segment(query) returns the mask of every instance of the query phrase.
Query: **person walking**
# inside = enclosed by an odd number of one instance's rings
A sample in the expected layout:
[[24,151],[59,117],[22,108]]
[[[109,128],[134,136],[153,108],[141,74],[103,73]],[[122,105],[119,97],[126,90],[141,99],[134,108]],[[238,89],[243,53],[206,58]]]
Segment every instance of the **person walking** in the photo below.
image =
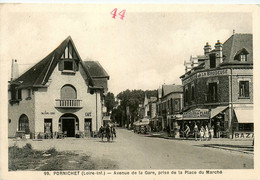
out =
[[216,134],[217,138],[220,138],[220,123],[218,122],[216,126]]
[[101,138],[103,142],[104,133],[104,129],[102,125],[99,130],[99,134],[101,137]]
[[209,131],[210,133],[210,139],[213,139],[214,137],[214,126],[211,126]]
[[190,131],[190,129],[188,125],[186,123],[186,128],[184,132],[186,137],[186,139],[188,139]]
[[205,140],[208,141],[209,139],[209,130],[207,124],[205,127]]
[[200,141],[204,140],[204,128],[205,127],[201,126],[200,133]]
[[111,131],[109,125],[107,125],[106,128],[106,133],[107,141],[109,142],[110,141]]
[[112,133],[116,139],[116,131],[114,125],[112,128]]
[[195,141],[197,141],[197,139],[199,131],[197,124],[195,122],[194,129],[194,133]]
[[171,126],[167,125],[167,130],[166,128],[167,132],[168,137],[170,137],[170,127]]

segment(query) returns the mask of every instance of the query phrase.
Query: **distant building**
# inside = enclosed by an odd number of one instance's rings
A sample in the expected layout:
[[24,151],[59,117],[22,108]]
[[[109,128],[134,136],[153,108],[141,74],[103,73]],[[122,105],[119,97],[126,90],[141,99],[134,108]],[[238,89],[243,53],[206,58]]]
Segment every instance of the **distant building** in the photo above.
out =
[[176,115],[180,113],[182,111],[183,103],[183,89],[181,85],[177,85],[173,84],[174,85],[162,85],[162,89],[157,91],[161,91],[160,96],[160,100],[157,106],[158,106],[158,116],[161,117],[162,117],[162,127],[163,129],[167,128],[168,125],[172,131],[174,128],[174,123],[176,119]]
[[52,138],[58,133],[62,133],[69,137],[74,137],[78,133],[89,136],[91,132],[97,132],[102,123],[102,115],[104,93],[108,90],[107,83],[109,76],[100,64],[96,61],[88,61],[83,62],[71,38],[72,37],[68,37],[53,51],[43,59],[19,77],[15,73],[12,67],[12,78],[9,84],[8,95],[9,93],[8,114],[9,121],[8,128],[8,137],[15,137],[17,134],[30,133],[32,138],[36,138],[47,134]]
[[139,116],[140,118],[144,118],[144,117],[152,119],[153,118],[156,116],[156,105],[157,99],[158,98],[154,97],[147,98],[147,96],[145,93],[144,103],[139,105]]
[[200,56],[194,56],[191,58],[189,63],[185,62],[185,74],[181,76],[184,94],[184,98],[183,119],[184,123],[189,124],[193,129],[195,121],[199,126],[214,126],[216,132],[219,128],[223,137],[229,137],[240,138],[245,132],[249,133],[248,137],[252,138],[253,134],[253,59],[252,34],[234,34],[222,44],[221,42],[217,41],[215,45],[215,49],[211,50],[211,46],[207,43],[204,47],[204,55]]

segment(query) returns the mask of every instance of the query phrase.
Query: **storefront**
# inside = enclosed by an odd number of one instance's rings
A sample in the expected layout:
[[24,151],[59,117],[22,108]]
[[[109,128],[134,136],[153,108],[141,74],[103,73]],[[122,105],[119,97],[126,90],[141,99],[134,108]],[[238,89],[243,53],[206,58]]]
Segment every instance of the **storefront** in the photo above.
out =
[[207,127],[211,127],[214,129],[214,133],[215,135],[217,131],[219,131],[222,137],[226,137],[225,130],[225,125],[224,116],[223,112],[229,107],[225,106],[219,106],[219,107],[208,109],[197,108],[183,113],[183,118],[178,120],[178,124],[180,127],[180,136],[183,136],[183,131],[185,130],[185,126],[188,125],[191,131],[189,132],[193,133],[193,131],[195,124],[197,125],[199,129],[203,126],[205,129],[206,125]]
[[236,139],[249,139],[254,137],[254,129],[253,112],[254,114],[253,109],[234,109],[235,119],[234,117],[233,134],[233,138]]

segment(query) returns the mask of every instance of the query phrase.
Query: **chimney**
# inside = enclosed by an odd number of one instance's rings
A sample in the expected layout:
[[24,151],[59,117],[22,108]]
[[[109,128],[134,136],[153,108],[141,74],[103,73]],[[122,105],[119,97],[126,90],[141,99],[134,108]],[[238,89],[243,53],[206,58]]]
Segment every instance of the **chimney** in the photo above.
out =
[[12,59],[11,75],[11,81],[17,79],[19,77],[19,73],[18,64],[16,59]]
[[191,61],[187,61],[189,62],[185,61],[184,63],[185,67],[185,73],[186,73],[192,69],[191,65]]
[[211,50],[211,45],[208,44],[208,41],[204,47],[204,56],[205,54],[208,58],[208,55]]
[[216,58],[216,67],[218,67],[220,63],[221,64],[223,61],[223,48],[222,43],[218,40],[216,44],[215,45],[216,56],[215,54]]

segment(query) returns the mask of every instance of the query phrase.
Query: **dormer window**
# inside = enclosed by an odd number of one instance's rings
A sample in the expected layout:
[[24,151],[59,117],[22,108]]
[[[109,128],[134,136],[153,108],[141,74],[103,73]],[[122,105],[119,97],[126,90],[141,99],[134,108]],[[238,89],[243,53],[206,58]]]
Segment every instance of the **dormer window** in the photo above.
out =
[[64,61],[64,70],[69,70],[73,71],[74,70],[73,65],[73,61]]
[[61,56],[61,60],[59,64],[59,70],[66,74],[69,73],[69,74],[73,73],[74,74],[77,70],[78,72],[79,60],[79,59],[77,54],[71,42],[69,42],[64,51],[62,55]]
[[240,50],[236,53],[236,54],[234,58],[234,60],[241,61],[242,62],[246,62],[247,60],[247,55],[249,54],[247,50],[244,48]]
[[240,61],[243,62],[247,61],[247,55],[243,54],[241,54],[240,57]]

